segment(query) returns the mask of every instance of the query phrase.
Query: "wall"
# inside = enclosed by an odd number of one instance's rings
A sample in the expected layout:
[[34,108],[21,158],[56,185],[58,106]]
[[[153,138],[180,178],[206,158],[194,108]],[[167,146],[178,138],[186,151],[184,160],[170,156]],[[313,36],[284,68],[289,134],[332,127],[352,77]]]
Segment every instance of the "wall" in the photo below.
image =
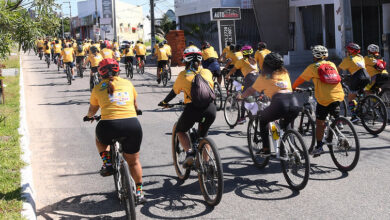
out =
[[[117,18],[116,22],[117,26],[117,34],[119,38],[120,41],[125,40],[132,41],[136,41],[141,38],[142,39],[144,39],[144,29],[139,26],[139,24],[144,25],[143,19],[143,12],[142,7],[138,7],[121,1],[116,1],[116,10]],[[135,33],[131,32],[133,27],[137,28],[136,32]],[[122,23],[123,24],[122,29],[120,25],[120,24]]]
[[[211,7],[221,7],[221,0],[175,0],[175,12],[177,17],[193,14],[205,12],[209,12]],[[206,4],[204,3],[207,2]]]

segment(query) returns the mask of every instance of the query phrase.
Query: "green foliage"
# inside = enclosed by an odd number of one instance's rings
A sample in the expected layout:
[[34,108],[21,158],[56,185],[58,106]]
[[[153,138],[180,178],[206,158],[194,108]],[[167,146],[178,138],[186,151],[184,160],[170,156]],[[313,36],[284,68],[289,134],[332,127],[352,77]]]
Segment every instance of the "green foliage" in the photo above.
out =
[[[27,0],[9,1],[0,0],[0,60],[4,59],[9,55],[12,45],[17,44],[24,52],[34,48],[36,38],[45,36],[54,35],[60,26],[60,20],[57,16],[55,10],[57,6],[54,0],[36,0],[32,2]],[[35,11],[35,17],[31,17],[28,9]]]
[[164,39],[167,33],[171,30],[175,30],[177,25],[176,22],[177,21],[171,21],[173,20],[169,19],[168,15],[165,13],[162,18],[162,20],[160,24],[160,27],[156,28],[156,35],[163,39]]
[[210,34],[215,32],[218,30],[216,24],[215,26],[215,22],[210,22],[206,23],[186,23],[185,25],[186,29],[184,31],[185,35],[190,36],[194,38],[200,40],[198,41],[202,42],[209,39]]

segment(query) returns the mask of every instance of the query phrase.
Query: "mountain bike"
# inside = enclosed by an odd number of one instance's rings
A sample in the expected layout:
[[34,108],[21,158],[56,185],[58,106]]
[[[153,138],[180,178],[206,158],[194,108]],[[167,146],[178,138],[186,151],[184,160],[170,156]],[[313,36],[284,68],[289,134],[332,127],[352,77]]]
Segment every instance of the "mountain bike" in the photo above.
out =
[[83,57],[80,62],[80,63],[77,64],[77,69],[76,67],[77,71],[77,75],[81,78],[83,78],[84,69],[82,63],[84,63],[84,57]]
[[130,62],[129,62],[125,64],[126,76],[127,77],[129,78],[129,76],[132,80],[133,76],[133,64]]
[[[282,129],[281,128],[278,121],[276,121],[269,123],[270,137],[271,141],[270,142],[274,149],[270,156],[265,157],[259,154],[260,151],[263,147],[260,132],[260,122],[261,114],[250,118],[247,129],[247,133],[248,149],[255,166],[259,168],[263,168],[268,164],[270,159],[273,158],[280,161],[283,174],[289,186],[294,190],[302,190],[307,184],[309,177],[310,163],[307,149],[302,137],[296,130],[290,128]],[[261,102],[259,108],[262,109],[269,105],[269,102]]]
[[65,63],[66,67],[65,71],[66,73],[68,84],[71,85],[72,83],[72,75],[70,65],[70,63]]
[[[177,121],[173,126],[172,135],[172,151],[173,161],[176,173],[179,179],[183,181],[189,178],[191,170],[197,172],[199,182],[202,194],[207,204],[211,206],[215,206],[219,204],[222,198],[224,185],[223,180],[223,170],[221,161],[217,146],[216,145],[213,140],[207,137],[203,138],[197,136],[197,131],[193,126],[187,133],[190,139],[192,149],[195,154],[194,162],[191,167],[187,168],[188,169],[183,168],[183,163],[186,157],[186,153],[180,144],[176,130]],[[168,104],[163,107],[172,108],[176,106],[182,109],[184,105],[182,101],[175,104]]]
[[387,119],[389,123],[390,117],[389,119],[390,107],[390,88],[382,88],[379,92],[378,90],[376,94],[381,98],[385,105],[387,110],[388,115]]
[[50,66],[50,55],[45,54],[45,62],[47,63],[48,69]]
[[229,88],[232,92],[228,93],[227,97],[224,104],[224,116],[225,120],[231,129],[235,127],[237,124],[240,115],[241,107],[241,101],[236,98],[239,93],[241,92],[242,88],[242,82],[241,84],[242,77],[230,77],[231,85]]
[[100,80],[98,74],[98,73],[92,73],[91,77],[90,78],[90,90],[91,92],[96,84],[97,86],[100,82]]
[[221,85],[217,82],[216,77],[213,77],[214,83],[214,91],[216,98],[214,101],[215,106],[216,104],[217,110],[217,111],[221,110],[223,106],[223,96],[222,92]]
[[136,72],[142,74],[144,74],[144,64],[143,66],[140,58],[141,57],[137,57],[136,64]]
[[168,75],[168,80],[171,80],[172,74],[171,69],[171,65],[169,61],[168,62],[167,66],[169,67],[167,69],[168,73],[167,71]]
[[[134,181],[130,173],[129,167],[127,162],[123,156],[123,151],[121,143],[124,138],[117,138],[112,141],[113,143],[110,147],[110,151],[112,166],[114,170],[114,174],[113,175],[114,179],[114,183],[118,198],[125,209],[127,219],[132,220],[136,219],[136,212],[135,208],[137,204],[136,193],[136,186]],[[95,120],[98,121],[101,119],[101,116],[96,116],[89,120],[91,121]]]
[[57,68],[59,72],[61,67],[62,67],[63,63],[62,59],[61,58],[58,62],[57,60]]
[[39,51],[39,56],[40,60],[42,60],[43,54],[43,52],[41,48]]
[[167,65],[164,65],[162,69],[161,67],[160,77],[164,87],[167,86],[167,83],[169,79],[168,78],[169,73],[168,72]]

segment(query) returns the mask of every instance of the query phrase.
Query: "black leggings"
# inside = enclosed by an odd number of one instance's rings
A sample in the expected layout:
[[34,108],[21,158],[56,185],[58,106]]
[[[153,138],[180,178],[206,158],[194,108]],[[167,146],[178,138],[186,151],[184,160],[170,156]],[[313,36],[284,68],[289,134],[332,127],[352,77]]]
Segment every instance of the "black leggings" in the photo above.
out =
[[269,141],[269,133],[268,124],[273,121],[283,118],[280,122],[281,129],[285,129],[298,115],[301,109],[299,106],[297,98],[291,93],[276,93],[272,98],[270,106],[263,110],[260,114],[260,133],[263,143],[263,147],[269,149],[270,146]]
[[105,145],[109,145],[113,144],[111,140],[118,138],[123,138],[125,139],[121,142],[124,153],[133,154],[139,152],[142,140],[143,132],[140,124],[137,118],[133,116],[133,118],[118,119],[112,120],[101,120],[98,124],[96,128],[96,136],[99,141]]
[[198,136],[201,137],[206,137],[209,129],[216,117],[216,107],[214,103],[210,103],[209,106],[203,109],[196,108],[192,103],[190,103],[185,106],[184,110],[179,119],[176,126],[176,131],[179,132],[186,132],[192,128],[196,122],[199,122],[198,131]]
[[[243,89],[242,93],[244,93],[247,89],[253,85],[256,80],[258,76],[259,75],[252,73],[250,73],[244,78],[243,83]],[[245,117],[245,111],[246,113],[245,104],[245,100],[242,100],[241,105],[240,118]],[[255,96],[257,93],[256,91],[256,93]]]

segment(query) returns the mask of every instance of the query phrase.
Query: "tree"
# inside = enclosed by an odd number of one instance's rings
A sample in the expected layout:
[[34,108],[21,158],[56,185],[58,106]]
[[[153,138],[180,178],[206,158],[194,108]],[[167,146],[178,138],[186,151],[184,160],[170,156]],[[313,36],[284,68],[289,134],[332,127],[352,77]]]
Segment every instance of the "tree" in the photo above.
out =
[[161,26],[156,28],[156,34],[161,38],[165,38],[166,34],[171,30],[175,30],[177,25],[176,26],[176,21],[172,21],[165,12],[164,14],[161,21],[160,25]]
[[194,38],[200,40],[198,41],[202,42],[208,39],[210,35],[218,30],[214,22],[209,22],[207,23],[186,23],[185,25],[186,29],[184,31],[185,35],[188,35]]
[[[18,45],[19,49],[25,52],[31,49],[35,46],[35,42],[36,38],[55,34],[60,26],[60,22],[55,10],[58,6],[55,2],[55,0],[36,0],[32,1],[28,0],[0,0],[0,60],[5,59],[9,54],[13,45]],[[34,11],[35,16],[30,16],[29,9]]]

